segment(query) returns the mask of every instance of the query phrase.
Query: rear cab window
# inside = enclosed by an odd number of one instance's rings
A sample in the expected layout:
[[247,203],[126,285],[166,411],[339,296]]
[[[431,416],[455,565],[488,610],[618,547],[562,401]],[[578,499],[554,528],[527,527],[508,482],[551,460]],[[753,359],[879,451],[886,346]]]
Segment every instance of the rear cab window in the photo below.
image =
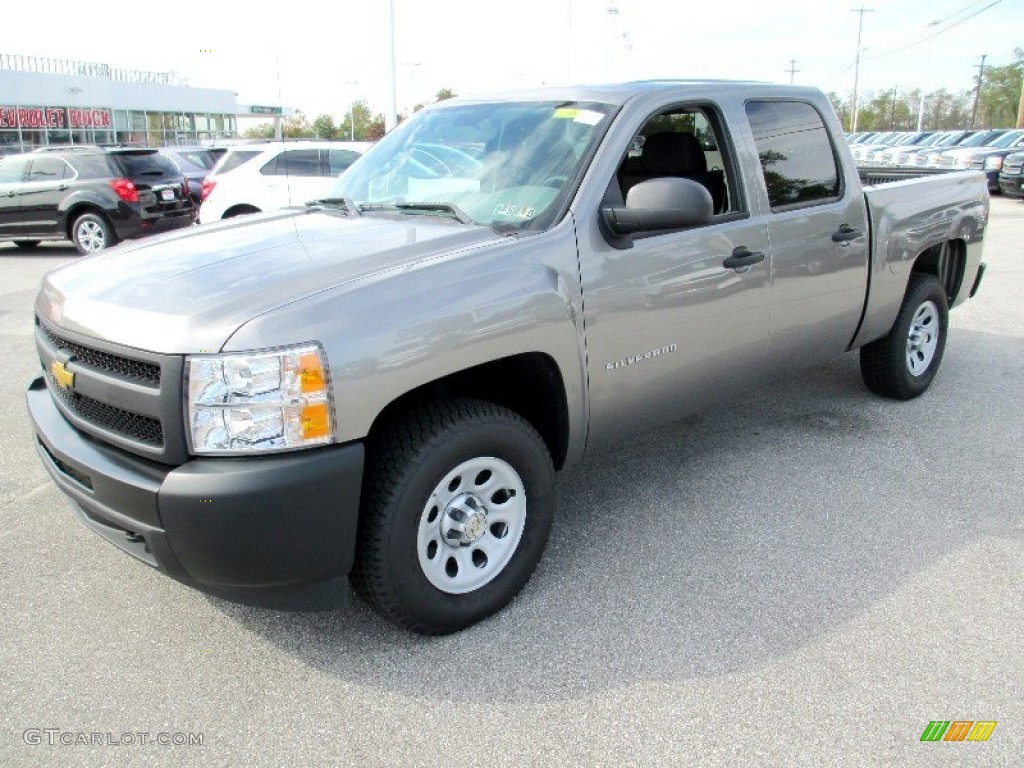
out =
[[821,116],[815,108],[806,102],[784,101],[751,101],[746,104],[746,111],[753,134],[771,209],[775,212],[833,201],[841,196],[841,178],[833,144]]

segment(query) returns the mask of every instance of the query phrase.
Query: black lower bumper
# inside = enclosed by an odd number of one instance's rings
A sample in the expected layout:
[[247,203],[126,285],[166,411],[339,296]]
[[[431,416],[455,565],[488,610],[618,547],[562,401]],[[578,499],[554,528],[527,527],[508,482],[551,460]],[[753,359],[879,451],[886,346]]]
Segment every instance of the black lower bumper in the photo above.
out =
[[57,484],[74,504],[80,517],[90,528],[132,556],[193,587],[232,601],[269,607],[306,610],[342,606],[347,598],[347,577],[353,562],[364,454],[362,443],[256,458],[202,458],[171,468],[115,449],[78,432],[60,415],[41,377],[31,384],[26,397],[41,459]]

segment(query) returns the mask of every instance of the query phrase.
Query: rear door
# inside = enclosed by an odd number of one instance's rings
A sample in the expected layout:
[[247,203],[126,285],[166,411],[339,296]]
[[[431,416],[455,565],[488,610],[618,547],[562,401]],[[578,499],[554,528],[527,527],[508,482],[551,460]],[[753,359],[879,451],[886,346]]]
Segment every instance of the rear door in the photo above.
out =
[[299,148],[283,151],[261,169],[261,173],[266,177],[270,203],[265,208],[266,210],[293,205],[303,205],[306,201],[321,197],[333,186],[334,178],[328,175],[327,150]]
[[774,371],[785,372],[827,360],[847,350],[859,323],[867,290],[868,244],[865,202],[857,178],[844,171],[822,115],[811,103],[792,100],[747,101],[746,109],[761,166],[761,193],[766,195],[770,213],[766,220],[772,254],[769,362]]

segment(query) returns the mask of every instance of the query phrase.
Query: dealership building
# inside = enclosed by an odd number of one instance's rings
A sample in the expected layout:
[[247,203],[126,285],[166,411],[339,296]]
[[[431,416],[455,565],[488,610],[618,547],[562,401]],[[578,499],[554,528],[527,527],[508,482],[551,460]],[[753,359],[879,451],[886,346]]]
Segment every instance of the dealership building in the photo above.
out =
[[199,144],[210,145],[238,140],[240,118],[273,118],[280,130],[281,117],[291,112],[278,106],[246,106],[237,104],[235,91],[193,87],[176,83],[173,73],[118,69],[104,64],[0,53],[0,155],[30,151],[41,146],[75,144],[127,144],[151,146]]

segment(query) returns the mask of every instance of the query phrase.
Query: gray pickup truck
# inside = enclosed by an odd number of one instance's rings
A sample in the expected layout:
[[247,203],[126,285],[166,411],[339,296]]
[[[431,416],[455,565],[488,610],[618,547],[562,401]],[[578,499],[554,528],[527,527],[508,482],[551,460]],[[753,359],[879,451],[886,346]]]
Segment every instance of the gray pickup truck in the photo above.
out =
[[989,198],[983,173],[965,172],[863,188],[831,106],[817,90],[747,83],[649,82],[607,87],[551,89],[451,101],[426,109],[385,137],[339,179],[329,198],[122,246],[50,272],[36,301],[35,338],[43,370],[27,392],[41,460],[86,525],[141,561],[208,593],[249,604],[307,609],[344,604],[349,584],[392,621],[424,634],[456,631],[503,608],[529,579],[550,535],[555,473],[586,455],[797,370],[858,348],[866,387],[888,398],[909,399],[926,391],[943,357],[948,310],[978,291]]

